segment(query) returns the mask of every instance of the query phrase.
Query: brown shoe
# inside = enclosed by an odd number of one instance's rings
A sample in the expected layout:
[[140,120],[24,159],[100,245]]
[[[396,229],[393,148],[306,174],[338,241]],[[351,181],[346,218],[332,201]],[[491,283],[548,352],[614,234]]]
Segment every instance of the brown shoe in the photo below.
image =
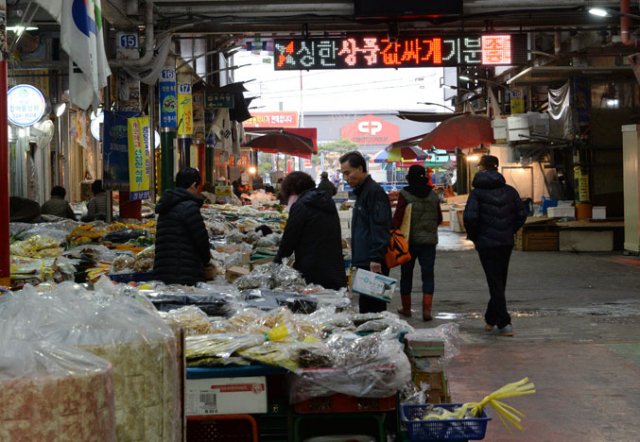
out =
[[485,324],[485,330],[491,332],[494,330],[495,326],[489,325],[490,324]]
[[431,321],[432,319],[431,312],[432,308],[433,296],[432,294],[423,294],[423,298],[422,302],[423,308],[423,320],[426,321]]
[[401,295],[401,300],[402,306],[397,309],[398,314],[399,314],[406,317],[411,317],[411,296],[410,294],[408,295]]

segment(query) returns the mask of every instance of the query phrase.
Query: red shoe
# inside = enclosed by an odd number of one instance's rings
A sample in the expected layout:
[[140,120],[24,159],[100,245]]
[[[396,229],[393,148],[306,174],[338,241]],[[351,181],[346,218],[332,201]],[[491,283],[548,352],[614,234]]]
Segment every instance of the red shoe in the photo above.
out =
[[401,295],[401,300],[402,306],[397,309],[398,314],[399,314],[406,317],[411,317],[411,295],[409,294],[407,295]]
[[423,298],[422,302],[423,308],[423,320],[426,321],[430,321],[433,319],[431,315],[433,296],[432,294],[423,294]]

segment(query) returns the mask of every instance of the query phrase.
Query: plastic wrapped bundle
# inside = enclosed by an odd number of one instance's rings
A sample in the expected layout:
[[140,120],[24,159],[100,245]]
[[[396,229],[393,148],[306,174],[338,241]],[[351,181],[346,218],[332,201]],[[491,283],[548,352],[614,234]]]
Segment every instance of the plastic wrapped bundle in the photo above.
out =
[[342,334],[338,333],[331,336],[326,343],[328,348],[333,349],[334,368],[302,370],[297,371],[290,390],[292,402],[298,402],[315,397],[338,393],[359,397],[379,398],[392,396],[404,387],[411,377],[411,367],[400,342],[393,339],[384,339],[378,334],[361,337],[348,333]]
[[32,287],[14,295],[3,296],[0,300],[0,321],[10,318],[13,322],[15,330],[22,336],[67,344],[86,350],[111,362],[113,366],[113,381],[115,396],[116,434],[118,442],[178,442],[181,435],[179,384],[176,338],[170,328],[157,313],[130,297],[107,292],[115,287],[109,282],[96,285],[96,292],[89,292],[77,285],[66,283],[59,285],[56,290],[42,294],[37,294]]
[[0,440],[4,442],[41,441],[108,442],[116,442],[114,404],[111,364],[107,361],[81,350],[59,344],[14,339],[5,327],[0,338]]

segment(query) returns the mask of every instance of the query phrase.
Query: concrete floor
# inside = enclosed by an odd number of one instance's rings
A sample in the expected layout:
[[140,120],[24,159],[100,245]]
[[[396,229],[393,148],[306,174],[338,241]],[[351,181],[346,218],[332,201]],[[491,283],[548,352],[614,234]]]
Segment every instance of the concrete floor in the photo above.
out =
[[[484,330],[483,313],[489,298],[485,277],[472,244],[464,239],[464,235],[453,233],[445,226],[441,231],[436,264],[436,286],[433,312],[436,318],[429,323],[421,322],[421,284],[419,270],[415,271],[411,323],[415,328],[432,327],[449,322],[458,323],[460,330],[460,353],[446,369],[454,402],[477,401],[505,384],[527,377],[536,385],[537,394],[505,400],[527,416],[522,420],[526,431],[512,435],[505,429],[496,413],[489,407],[488,412],[494,419],[488,426],[486,441],[569,442],[640,441],[640,425],[637,413],[640,408],[640,259],[616,253],[513,252],[511,261],[507,293],[507,301],[515,332],[515,337],[495,337]],[[399,304],[399,295],[390,306],[394,311]],[[400,277],[398,268],[392,270],[391,277]]]

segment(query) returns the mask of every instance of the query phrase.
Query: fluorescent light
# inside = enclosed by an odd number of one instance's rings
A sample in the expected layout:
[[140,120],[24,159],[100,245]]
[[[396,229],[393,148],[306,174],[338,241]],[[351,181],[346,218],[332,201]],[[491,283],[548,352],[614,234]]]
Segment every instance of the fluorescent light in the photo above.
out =
[[608,17],[610,16],[609,12],[602,8],[600,8],[594,7],[589,10],[589,13],[601,17]]
[[617,107],[619,104],[619,100],[617,99],[607,99],[607,103],[606,101],[608,107]]
[[18,35],[22,34],[25,30],[28,31],[38,30],[38,27],[26,27],[17,25],[15,26],[10,26],[5,29],[9,31],[16,33]]
[[60,103],[57,107],[56,111],[56,115],[57,117],[61,117],[65,111],[66,109],[66,103]]
[[460,79],[464,81],[466,81],[470,82],[471,80],[468,76],[464,75],[460,75],[459,78]]
[[467,156],[467,161],[470,162],[479,160],[479,156],[477,155],[470,155],[472,156]]

